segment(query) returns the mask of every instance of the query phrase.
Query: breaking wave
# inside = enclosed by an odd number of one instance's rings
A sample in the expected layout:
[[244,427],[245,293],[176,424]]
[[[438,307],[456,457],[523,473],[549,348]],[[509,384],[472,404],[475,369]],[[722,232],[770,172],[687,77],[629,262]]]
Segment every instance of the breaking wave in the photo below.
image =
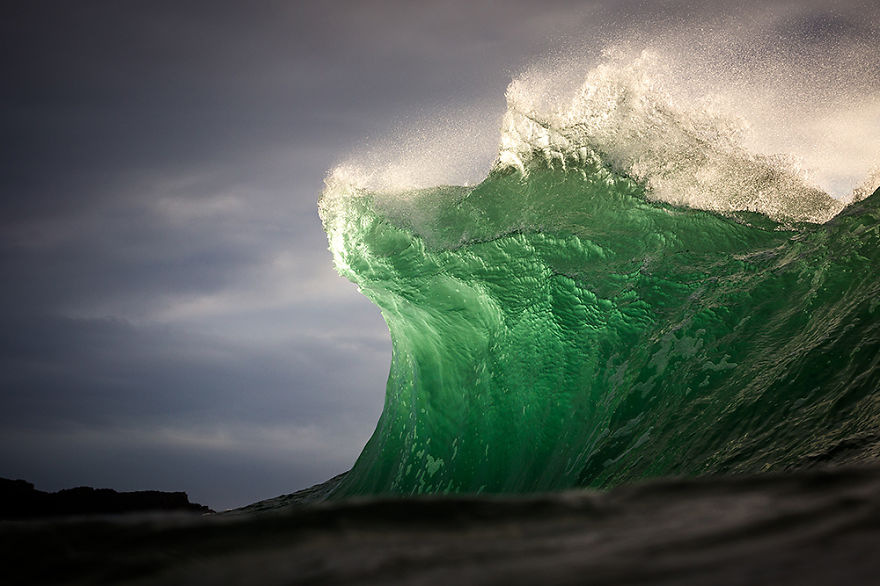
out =
[[880,283],[875,276],[880,265],[880,175],[874,173],[843,202],[815,187],[793,158],[752,153],[743,144],[744,122],[713,109],[711,99],[684,105],[653,76],[658,58],[647,52],[630,61],[611,57],[594,69],[563,107],[547,108],[524,79],[509,86],[498,157],[487,178],[477,186],[410,189],[371,184],[368,172],[339,167],[329,176],[319,207],[337,269],[381,309],[392,336],[393,352],[384,410],[373,436],[334,495],[437,492],[519,492],[585,486],[601,487],[657,475],[757,472],[872,459],[880,452]]

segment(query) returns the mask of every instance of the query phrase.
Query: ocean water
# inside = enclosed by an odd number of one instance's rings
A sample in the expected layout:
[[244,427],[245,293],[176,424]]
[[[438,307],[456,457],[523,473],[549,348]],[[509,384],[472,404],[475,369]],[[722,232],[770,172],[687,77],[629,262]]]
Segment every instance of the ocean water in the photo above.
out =
[[755,473],[875,459],[880,450],[880,199],[877,173],[846,197],[833,198],[811,182],[790,158],[754,153],[745,148],[738,124],[706,107],[684,108],[651,82],[649,54],[630,62],[599,65],[588,76],[564,108],[548,113],[532,106],[527,88],[511,84],[496,163],[479,185],[420,188],[376,184],[345,167],[330,173],[319,207],[337,269],[381,309],[391,334],[393,353],[383,413],[363,453],[332,495],[447,493],[517,493],[583,487],[603,488],[656,476]]

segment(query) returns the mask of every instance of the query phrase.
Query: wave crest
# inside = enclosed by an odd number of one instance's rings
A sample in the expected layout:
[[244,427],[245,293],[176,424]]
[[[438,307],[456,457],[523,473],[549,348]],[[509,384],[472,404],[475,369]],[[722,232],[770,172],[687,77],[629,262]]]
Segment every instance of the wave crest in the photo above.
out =
[[521,78],[509,85],[496,169],[513,168],[526,175],[533,164],[567,167],[599,162],[645,185],[649,199],[723,213],[739,211],[759,212],[777,221],[826,222],[840,211],[845,204],[810,184],[804,172],[792,157],[751,154],[742,144],[747,122],[720,113],[709,95],[692,104],[683,104],[665,89],[662,78],[663,64],[656,54],[645,50],[631,61],[608,51],[605,61],[590,71],[570,102],[563,107],[544,112],[534,84]]

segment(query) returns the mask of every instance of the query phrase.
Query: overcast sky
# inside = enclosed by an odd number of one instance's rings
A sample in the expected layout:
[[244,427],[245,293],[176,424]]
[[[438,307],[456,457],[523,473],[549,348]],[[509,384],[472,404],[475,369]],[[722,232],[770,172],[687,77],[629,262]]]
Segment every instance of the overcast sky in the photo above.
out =
[[[0,168],[0,476],[30,480],[45,491],[85,484],[125,490],[185,490],[193,500],[219,509],[243,505],[320,482],[351,467],[381,413],[391,345],[380,312],[334,271],[315,206],[328,169],[349,159],[374,160],[387,151],[401,155],[400,136],[418,136],[417,146],[434,141],[453,159],[452,180],[477,180],[492,161],[508,82],[529,66],[574,50],[590,55],[621,34],[648,44],[666,32],[689,29],[697,16],[729,37],[790,38],[808,45],[837,38],[835,60],[848,51],[859,57],[843,70],[849,82],[862,75],[877,89],[878,61],[859,47],[877,40],[878,10],[869,3],[743,3],[733,15],[705,3],[660,2],[470,1],[395,2],[43,1],[33,0],[3,7],[0,31],[2,157]],[[850,124],[864,132],[864,117]]]

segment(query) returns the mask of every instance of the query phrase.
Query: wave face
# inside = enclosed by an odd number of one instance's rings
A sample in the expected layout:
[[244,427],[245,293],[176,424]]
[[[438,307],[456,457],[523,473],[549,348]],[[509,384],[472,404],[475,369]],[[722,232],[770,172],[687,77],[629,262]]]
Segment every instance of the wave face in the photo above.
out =
[[319,206],[337,268],[381,309],[391,333],[393,352],[384,410],[373,436],[334,496],[387,493],[524,492],[583,486],[605,487],[650,476],[744,473],[873,458],[880,450],[880,200],[879,192],[845,207],[765,156],[749,155],[726,134],[631,91],[632,72],[599,72],[584,85],[566,119],[541,120],[509,94],[499,159],[487,178],[475,187],[446,187],[394,192],[366,188],[340,170],[330,176]]

